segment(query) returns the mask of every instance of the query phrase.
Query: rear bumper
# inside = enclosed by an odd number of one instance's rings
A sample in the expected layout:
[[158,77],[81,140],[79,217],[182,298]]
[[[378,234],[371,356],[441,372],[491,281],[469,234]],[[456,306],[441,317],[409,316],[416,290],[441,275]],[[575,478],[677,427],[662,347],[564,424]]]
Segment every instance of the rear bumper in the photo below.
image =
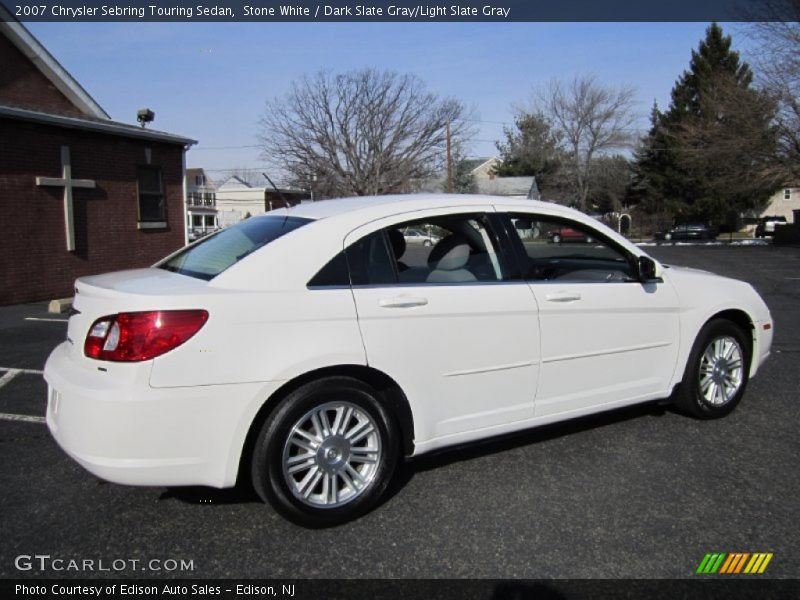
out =
[[206,485],[214,487],[235,486],[241,449],[252,419],[270,392],[265,383],[166,388],[151,388],[148,382],[151,363],[128,365],[132,370],[123,377],[89,368],[70,359],[69,346],[66,342],[54,350],[47,362],[44,373],[48,386],[47,424],[52,435],[64,451],[92,474],[112,482],[133,485]]

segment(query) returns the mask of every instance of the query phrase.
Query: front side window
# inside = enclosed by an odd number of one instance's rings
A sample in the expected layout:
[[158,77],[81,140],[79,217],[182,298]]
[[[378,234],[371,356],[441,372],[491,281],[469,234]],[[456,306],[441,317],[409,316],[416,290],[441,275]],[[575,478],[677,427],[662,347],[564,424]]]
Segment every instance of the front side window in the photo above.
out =
[[161,169],[157,167],[147,166],[138,168],[137,175],[139,198],[139,220],[143,222],[166,221],[166,216],[161,173]]
[[200,279],[209,280],[239,261],[278,238],[312,221],[308,219],[296,217],[264,216],[243,221],[206,238],[199,242],[185,248],[177,254],[156,265],[160,268]]
[[510,215],[511,231],[515,232],[524,250],[520,257],[523,275],[526,280],[537,282],[547,281],[574,282],[622,282],[634,280],[632,266],[627,253],[599,238],[593,230],[573,221],[541,217],[533,215]]

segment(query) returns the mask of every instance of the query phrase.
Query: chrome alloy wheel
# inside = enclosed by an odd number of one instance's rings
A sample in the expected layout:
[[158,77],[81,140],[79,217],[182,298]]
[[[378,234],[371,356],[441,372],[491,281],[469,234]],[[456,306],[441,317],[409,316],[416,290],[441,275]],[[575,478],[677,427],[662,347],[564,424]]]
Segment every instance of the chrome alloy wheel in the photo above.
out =
[[364,410],[351,403],[335,401],[323,404],[311,410],[298,420],[291,429],[284,445],[282,459],[283,475],[292,493],[302,502],[317,508],[334,508],[349,503],[366,490],[375,478],[381,459],[381,442],[377,424]]
[[713,339],[707,347],[701,358],[698,376],[700,393],[709,404],[716,406],[724,405],[734,397],[742,385],[743,379],[743,351],[738,341],[730,336],[721,336]]

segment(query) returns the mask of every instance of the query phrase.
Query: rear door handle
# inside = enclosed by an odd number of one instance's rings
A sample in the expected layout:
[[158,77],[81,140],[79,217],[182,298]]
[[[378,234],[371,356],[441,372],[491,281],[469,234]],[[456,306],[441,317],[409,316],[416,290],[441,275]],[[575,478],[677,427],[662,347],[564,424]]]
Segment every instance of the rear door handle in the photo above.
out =
[[396,297],[379,299],[378,304],[380,307],[387,308],[407,308],[428,305],[428,300],[422,297],[400,296]]
[[550,302],[572,302],[581,300],[581,294],[576,292],[554,292],[546,295],[545,299]]

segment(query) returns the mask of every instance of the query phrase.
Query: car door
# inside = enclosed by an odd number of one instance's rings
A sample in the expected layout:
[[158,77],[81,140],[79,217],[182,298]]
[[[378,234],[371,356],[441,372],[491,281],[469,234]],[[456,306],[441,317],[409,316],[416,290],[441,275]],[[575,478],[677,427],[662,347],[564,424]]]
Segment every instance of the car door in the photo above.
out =
[[[535,412],[536,417],[581,410],[605,404],[651,398],[668,393],[677,358],[679,323],[677,294],[666,283],[642,283],[636,279],[635,261],[630,253],[608,235],[576,221],[533,213],[517,213],[508,214],[507,228],[514,239],[524,276],[537,300],[541,335],[541,365]],[[557,244],[548,239],[548,231],[565,226],[584,232],[584,236]],[[520,230],[539,232],[535,238],[513,235]]]
[[[415,217],[397,216],[368,224],[348,234],[345,242],[353,292],[368,363],[394,378],[406,394],[414,412],[417,442],[486,428],[533,417],[533,401],[539,366],[538,316],[535,300],[527,284],[511,278],[512,260],[504,253],[485,207],[464,212],[463,208],[413,213]],[[432,247],[405,244],[401,231],[407,227],[429,232],[435,241]]]

